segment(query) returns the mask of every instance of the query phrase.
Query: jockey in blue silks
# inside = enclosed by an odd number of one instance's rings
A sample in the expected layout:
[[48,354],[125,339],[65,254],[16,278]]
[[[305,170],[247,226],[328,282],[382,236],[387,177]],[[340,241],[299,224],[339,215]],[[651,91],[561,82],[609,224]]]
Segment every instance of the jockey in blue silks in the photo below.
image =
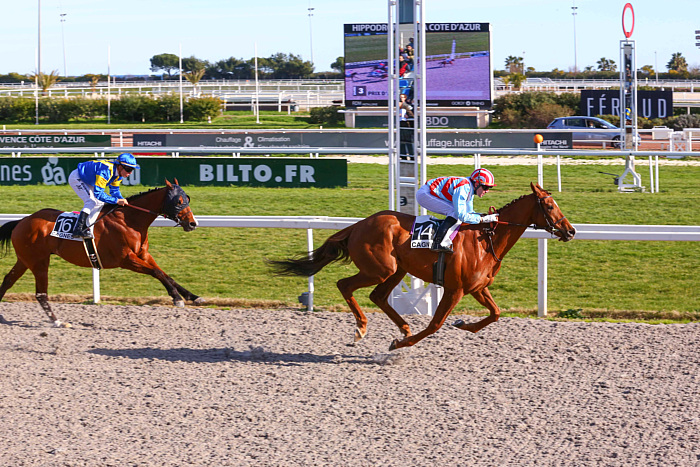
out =
[[475,170],[468,178],[462,177],[438,177],[427,182],[416,194],[416,200],[421,206],[433,212],[447,216],[437,229],[431,250],[436,251],[452,252],[450,235],[458,229],[462,222],[472,224],[485,223],[497,221],[498,214],[487,215],[483,216],[473,210],[473,199],[474,195],[481,197],[495,185],[495,179],[493,175],[488,169],[481,168]]
[[[123,153],[114,160],[93,160],[80,163],[77,168],[69,175],[69,184],[84,203],[73,232],[74,237],[93,238],[89,226],[94,224],[101,209],[106,204],[115,204],[123,206],[129,203],[122,195],[119,187],[123,178],[127,177],[133,170],[140,167],[137,163],[135,157],[129,153]],[[109,193],[105,190],[109,187]]]

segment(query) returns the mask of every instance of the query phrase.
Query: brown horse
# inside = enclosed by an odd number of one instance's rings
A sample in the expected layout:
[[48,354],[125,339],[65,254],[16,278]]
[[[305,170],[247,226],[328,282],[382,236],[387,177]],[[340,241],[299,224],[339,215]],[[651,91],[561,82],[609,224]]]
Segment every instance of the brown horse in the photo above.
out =
[[[163,284],[177,306],[184,306],[183,297],[199,305],[203,300],[180,286],[159,267],[148,251],[148,227],[160,215],[172,220],[186,231],[193,231],[198,224],[189,205],[189,197],[181,187],[166,180],[166,186],[128,197],[129,204],[125,206],[106,205],[94,225],[94,240],[103,268],[122,268],[155,277]],[[57,326],[69,327],[68,323],[61,323],[52,311],[48,301],[48,271],[51,253],[57,255],[71,263],[83,267],[92,267],[81,241],[66,240],[49,235],[61,211],[50,209],[43,209],[20,220],[6,223],[0,227],[0,246],[4,246],[7,253],[11,240],[18,260],[0,285],[0,300],[18,279],[29,269],[34,274],[35,280],[36,299],[53,323]]]
[[516,199],[499,210],[499,222],[492,224],[463,225],[453,242],[454,253],[447,255],[444,279],[444,294],[428,327],[414,336],[408,324],[388,303],[389,295],[407,273],[428,282],[433,282],[433,266],[439,254],[427,249],[410,249],[410,239],[414,216],[391,211],[379,212],[333,235],[322,245],[311,253],[298,258],[270,262],[278,275],[312,276],[330,263],[339,260],[351,260],[359,270],[356,275],[339,280],[337,286],[348,304],[356,319],[355,341],[362,339],[367,331],[367,319],[353,296],[354,291],[362,287],[376,286],[369,298],[389,316],[403,334],[403,339],[393,341],[389,350],[413,345],[440,328],[449,314],[465,294],[470,294],[481,304],[489,309],[490,315],[477,322],[465,323],[460,320],[453,324],[460,329],[477,332],[489,324],[498,320],[500,312],[488,289],[500,269],[502,258],[513,246],[529,226],[546,230],[564,242],[574,239],[575,230],[563,214],[550,194],[538,185],[531,184],[533,193]]

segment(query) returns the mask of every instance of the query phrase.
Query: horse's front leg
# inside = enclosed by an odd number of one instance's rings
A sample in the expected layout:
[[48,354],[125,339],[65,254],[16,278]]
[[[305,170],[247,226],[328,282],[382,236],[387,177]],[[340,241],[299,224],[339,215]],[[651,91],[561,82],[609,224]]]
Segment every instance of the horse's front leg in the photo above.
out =
[[[207,302],[204,298],[198,296],[192,293],[183,287],[178,283],[171,277],[166,274],[166,277],[170,282],[182,296],[186,300],[192,301],[193,303],[198,305]],[[160,269],[155,260],[147,251],[143,251],[139,257],[145,261],[154,268]]]
[[163,285],[170,296],[172,297],[174,305],[180,307],[184,307],[184,302],[173,283],[175,282],[153,261],[152,265],[142,259],[133,252],[130,252],[122,261],[119,266],[122,268],[127,269],[138,273],[150,275],[159,280]]
[[48,277],[49,259],[48,257],[44,260],[38,261],[31,266],[31,270],[35,278],[35,296],[38,302],[55,327],[61,327],[68,328],[73,327],[68,323],[64,323],[58,320],[56,316],[52,310],[48,300]]
[[460,319],[453,323],[453,326],[475,333],[482,329],[489,324],[498,321],[500,314],[500,309],[496,304],[487,287],[472,293],[472,296],[482,305],[488,308],[490,312],[488,316],[477,322],[473,323],[467,323]]
[[424,338],[436,332],[443,325],[445,320],[454,307],[458,304],[464,294],[463,289],[445,289],[441,300],[429,325],[422,331],[414,335],[406,337],[401,340],[395,339],[390,346],[391,350],[414,345]]

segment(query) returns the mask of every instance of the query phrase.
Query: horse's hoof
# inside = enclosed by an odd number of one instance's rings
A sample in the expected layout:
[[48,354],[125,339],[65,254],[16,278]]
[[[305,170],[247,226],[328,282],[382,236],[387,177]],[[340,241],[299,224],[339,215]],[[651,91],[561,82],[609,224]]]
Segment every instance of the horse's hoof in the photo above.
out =
[[366,334],[367,333],[366,329],[364,333],[363,333],[358,329],[356,328],[354,335],[354,342],[357,342],[361,340]]
[[465,323],[462,319],[458,319],[458,320],[451,324],[451,325],[460,329],[465,325]]
[[392,351],[397,349],[398,347],[399,339],[394,339],[391,344],[389,348],[389,351]]
[[200,305],[206,303],[206,301],[203,297],[199,297],[192,302],[196,305]]
[[54,327],[59,328],[72,328],[72,326],[70,323],[66,323],[59,321],[61,320],[57,320],[53,322]]
[[174,306],[181,308],[184,308],[185,306],[185,304],[183,300],[178,300],[174,301]]

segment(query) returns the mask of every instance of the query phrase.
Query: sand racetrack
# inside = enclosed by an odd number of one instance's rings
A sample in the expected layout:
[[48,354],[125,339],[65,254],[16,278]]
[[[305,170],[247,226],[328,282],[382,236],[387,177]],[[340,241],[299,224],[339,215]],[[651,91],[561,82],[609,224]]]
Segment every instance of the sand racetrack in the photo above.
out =
[[[700,465],[700,324],[664,325],[589,323],[504,318],[475,335],[447,326],[414,347],[390,353],[386,350],[398,331],[384,314],[369,314],[369,335],[357,346],[349,346],[354,327],[350,313],[309,312],[292,309],[264,310],[54,304],[59,317],[74,324],[72,329],[52,328],[36,303],[0,303],[0,338],[2,370],[0,378],[0,464],[10,466],[213,466],[282,465],[384,466],[403,465],[612,465]],[[414,332],[421,330],[429,318],[408,316]]]

